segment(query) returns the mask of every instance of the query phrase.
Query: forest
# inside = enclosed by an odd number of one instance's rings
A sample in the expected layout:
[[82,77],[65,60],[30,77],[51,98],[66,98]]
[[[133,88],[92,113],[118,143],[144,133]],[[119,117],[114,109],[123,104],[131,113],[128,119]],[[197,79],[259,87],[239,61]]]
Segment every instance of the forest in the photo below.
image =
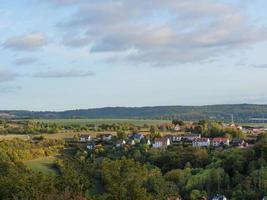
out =
[[[196,106],[172,106],[138,107],[108,107],[104,108],[88,109],[70,110],[58,112],[41,112],[8,110],[4,111],[5,110],[0,111],[0,117],[7,117],[15,119],[20,119],[24,118],[31,119],[41,118],[48,119],[63,119],[80,118],[103,119],[171,119],[179,119],[189,121],[196,121],[202,119],[206,119],[210,118],[222,121],[229,122],[232,120],[232,115],[237,122],[253,122],[252,118],[263,119],[267,113],[267,105],[247,104],[227,104],[223,105],[218,105]],[[267,122],[262,120],[256,122]]]
[[[267,135],[260,136],[253,147],[244,149],[214,150],[203,148],[172,146],[164,150],[154,149],[149,149],[146,144],[139,144],[131,148],[123,147],[118,148],[98,146],[93,150],[87,151],[78,144],[70,146],[60,140],[48,140],[44,139],[38,142],[16,140],[8,141],[1,141],[0,146],[0,199],[6,200],[17,199],[26,199],[47,200],[51,199],[66,200],[135,200],[164,200],[174,198],[179,198],[192,200],[205,199],[215,194],[223,194],[230,199],[239,200],[261,199],[266,194],[267,188]],[[57,174],[46,174],[28,169],[21,161],[29,158],[60,154],[56,162]]]

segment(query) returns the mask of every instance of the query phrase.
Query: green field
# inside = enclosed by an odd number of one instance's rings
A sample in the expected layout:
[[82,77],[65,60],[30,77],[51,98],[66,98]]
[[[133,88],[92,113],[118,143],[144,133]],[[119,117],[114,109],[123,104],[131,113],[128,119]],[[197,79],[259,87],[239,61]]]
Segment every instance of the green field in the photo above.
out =
[[136,125],[142,125],[146,124],[151,125],[155,125],[163,123],[170,122],[169,120],[147,120],[129,119],[40,119],[36,120],[33,121],[37,121],[47,123],[55,123],[63,125],[70,125],[74,124],[75,125],[79,124],[80,125],[93,124],[97,125],[104,124],[123,123],[128,123]]
[[244,123],[240,125],[245,126],[258,127],[262,127],[267,128],[267,123]]
[[57,172],[54,165],[55,163],[56,157],[51,156],[49,157],[45,157],[32,160],[25,161],[23,162],[28,168],[38,172],[42,172],[48,174],[56,174]]

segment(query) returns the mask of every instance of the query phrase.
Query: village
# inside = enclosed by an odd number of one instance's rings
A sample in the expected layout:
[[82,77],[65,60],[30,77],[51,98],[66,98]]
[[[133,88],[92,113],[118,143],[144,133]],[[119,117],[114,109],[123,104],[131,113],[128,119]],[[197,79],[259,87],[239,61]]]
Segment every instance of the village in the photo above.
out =
[[[111,147],[129,147],[141,144],[147,145],[148,147],[156,149],[165,149],[169,146],[174,145],[179,145],[197,147],[214,148],[245,148],[253,145],[257,138],[260,134],[265,132],[267,130],[263,128],[251,127],[243,127],[239,125],[235,124],[222,124],[223,130],[228,130],[240,132],[242,136],[238,136],[234,137],[231,135],[226,133],[225,136],[215,137],[207,136],[202,133],[196,133],[195,131],[189,132],[184,132],[185,128],[183,128],[189,124],[181,126],[177,124],[173,126],[169,124],[163,124],[159,126],[159,130],[156,134],[152,134],[149,132],[139,132],[124,134],[122,137],[115,133],[101,133],[94,137],[89,133],[83,133],[79,135],[79,142],[88,144],[86,146],[88,150],[93,150],[97,146],[101,145]],[[159,131],[168,126],[171,131],[166,133],[161,131]],[[213,128],[211,123],[207,125],[208,130],[212,130]]]

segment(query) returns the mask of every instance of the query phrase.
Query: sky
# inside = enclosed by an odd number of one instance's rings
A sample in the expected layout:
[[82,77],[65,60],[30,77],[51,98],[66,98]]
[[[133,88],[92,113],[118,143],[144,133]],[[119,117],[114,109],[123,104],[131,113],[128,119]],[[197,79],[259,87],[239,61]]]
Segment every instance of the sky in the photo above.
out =
[[0,9],[0,110],[34,110],[38,111],[51,110],[56,111],[74,109],[122,106],[191,105],[228,104],[246,103],[267,104],[267,62],[266,58],[267,46],[267,1],[261,0],[107,0],[1,0]]

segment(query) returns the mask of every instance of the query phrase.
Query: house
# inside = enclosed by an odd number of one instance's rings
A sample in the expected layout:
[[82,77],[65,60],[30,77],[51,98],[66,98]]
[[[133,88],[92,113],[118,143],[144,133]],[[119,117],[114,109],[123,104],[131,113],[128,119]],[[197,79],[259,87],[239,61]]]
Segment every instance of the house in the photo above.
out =
[[224,195],[218,194],[212,196],[208,199],[211,200],[227,200],[227,199]]
[[229,139],[227,138],[221,137],[218,137],[211,139],[211,145],[215,147],[222,146],[224,145],[229,146]]
[[240,147],[245,145],[245,141],[242,139],[241,139],[236,138],[232,140],[231,143],[232,145],[236,147]]
[[175,124],[174,131],[181,131],[181,128],[179,124],[177,124],[176,126]]
[[193,147],[206,147],[210,146],[210,139],[208,138],[198,138],[194,140],[193,141],[192,143]]
[[121,139],[122,140],[118,140],[116,143],[116,147],[121,147],[125,145],[126,143],[126,141]]
[[196,139],[201,138],[201,135],[199,134],[189,134],[185,135],[181,138],[186,141],[191,141],[191,142]]
[[111,141],[113,136],[112,134],[101,134],[101,136],[100,136],[102,141],[107,142]]
[[89,134],[82,134],[80,137],[80,141],[82,142],[91,141],[91,135]]
[[95,145],[92,143],[88,144],[87,144],[86,148],[89,150],[93,150]]
[[180,135],[172,135],[172,142],[176,143],[174,142],[180,142],[182,140],[182,136]]
[[154,148],[165,148],[170,145],[170,139],[167,137],[163,137],[165,138],[156,138],[155,137],[154,142],[152,146]]
[[136,133],[132,135],[132,138],[136,141],[140,142],[142,138],[143,140],[144,136],[142,133]]
[[131,139],[127,141],[127,144],[132,146],[136,144],[135,141],[136,140]]

